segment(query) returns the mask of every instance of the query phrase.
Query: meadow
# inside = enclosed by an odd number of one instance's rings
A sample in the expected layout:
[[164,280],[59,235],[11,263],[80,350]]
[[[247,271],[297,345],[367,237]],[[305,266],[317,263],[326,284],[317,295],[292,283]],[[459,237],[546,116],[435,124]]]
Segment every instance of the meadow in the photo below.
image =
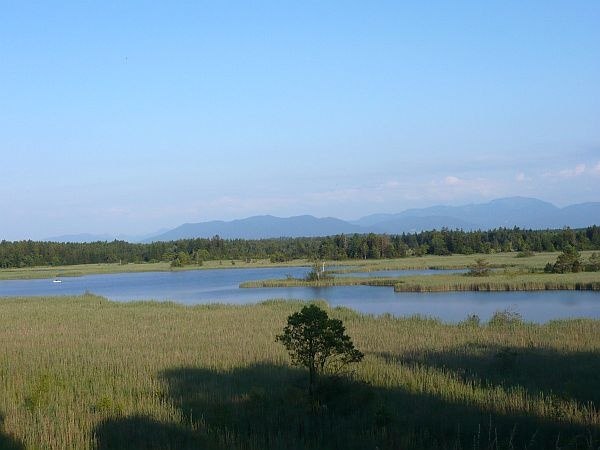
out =
[[[551,252],[537,253],[531,256],[522,258],[515,252],[465,255],[458,254],[445,256],[430,255],[388,259],[352,259],[337,261],[329,260],[325,261],[326,267],[335,266],[345,266],[335,271],[340,273],[349,272],[366,272],[386,270],[438,269],[465,269],[473,265],[476,259],[481,258],[485,259],[492,268],[510,268],[528,270],[542,270],[547,263],[555,261],[560,252]],[[79,276],[98,274],[165,271],[223,269],[274,267],[311,266],[313,261],[306,259],[297,259],[281,262],[272,262],[268,259],[255,259],[245,260],[235,259],[233,260],[213,260],[203,261],[202,265],[194,264],[185,265],[181,267],[174,267],[168,262],[134,263],[122,264],[116,263],[86,264],[55,266],[42,266],[19,268],[8,268],[0,269],[0,280],[21,279],[34,279]],[[593,252],[589,251],[581,251],[582,260],[586,261]]]
[[77,297],[10,298],[0,301],[0,394],[0,448],[104,449],[117,448],[289,449],[299,448],[508,449],[597,449],[600,443],[600,321],[584,320],[556,321],[541,325],[522,323],[510,311],[496,315],[490,324],[480,324],[473,318],[455,326],[424,318],[372,317],[341,308],[327,309],[332,316],[342,319],[357,348],[364,352],[366,359],[338,380],[323,379],[315,402],[307,399],[307,373],[290,365],[289,357],[275,339],[290,314],[300,309],[303,302],[271,301],[255,305],[201,305],[190,307],[169,303],[148,302],[116,303],[90,294]]
[[170,262],[135,263],[121,264],[117,263],[85,264],[54,266],[41,266],[21,268],[8,268],[0,269],[0,280],[31,279],[41,279],[71,277],[99,274],[176,271],[191,270],[224,269],[247,268],[276,267],[296,266],[311,265],[308,260],[293,260],[288,262],[275,264],[266,259],[255,259],[250,261],[240,260],[217,260],[205,261],[202,265],[192,264],[181,267],[171,267]]
[[[520,257],[517,252],[486,253],[480,253],[468,255],[463,254],[410,256],[404,258],[360,260],[345,260],[336,264],[350,265],[350,269],[339,271],[362,271],[367,272],[371,271],[392,270],[431,269],[463,269],[471,267],[477,259],[481,258],[487,261],[492,268],[511,268],[533,270],[541,270],[549,262],[554,263],[560,252],[550,252],[536,253],[530,256]],[[581,251],[582,260],[587,260],[593,251]]]

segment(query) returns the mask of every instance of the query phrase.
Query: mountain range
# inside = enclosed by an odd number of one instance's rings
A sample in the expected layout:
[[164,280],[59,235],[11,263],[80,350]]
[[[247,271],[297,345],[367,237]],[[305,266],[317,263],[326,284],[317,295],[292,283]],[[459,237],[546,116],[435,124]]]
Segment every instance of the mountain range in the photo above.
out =
[[167,232],[151,237],[145,241],[161,241],[197,237],[211,237],[217,234],[223,238],[238,238],[255,239],[277,237],[323,236],[338,234],[365,233],[369,232],[394,234],[445,228],[469,230],[484,230],[502,227],[513,227],[538,229],[570,227],[579,228],[600,223],[600,202],[578,204],[560,208],[550,203],[533,198],[513,197],[493,200],[487,203],[458,206],[436,206],[419,209],[409,209],[396,214],[377,214],[366,216],[354,221],[346,221],[330,217],[318,218],[309,215],[281,218],[268,215],[230,221],[215,221],[184,224]]
[[[306,215],[284,218],[267,215],[256,216],[230,221],[212,221],[196,223],[187,223],[170,230],[143,237],[125,239],[134,242],[166,241],[199,237],[208,238],[218,235],[223,238],[261,239],[266,238],[323,236],[339,234],[367,233],[371,232],[395,234],[445,228],[469,230],[485,230],[499,227],[533,229],[553,229],[565,227],[580,228],[600,223],[600,202],[576,204],[561,208],[549,203],[534,198],[513,197],[493,200],[486,203],[457,206],[434,206],[426,208],[410,209],[394,214],[378,214],[368,215],[352,222],[330,217],[322,218]],[[62,242],[86,242],[112,239],[106,235],[86,235],[58,236],[47,240]]]

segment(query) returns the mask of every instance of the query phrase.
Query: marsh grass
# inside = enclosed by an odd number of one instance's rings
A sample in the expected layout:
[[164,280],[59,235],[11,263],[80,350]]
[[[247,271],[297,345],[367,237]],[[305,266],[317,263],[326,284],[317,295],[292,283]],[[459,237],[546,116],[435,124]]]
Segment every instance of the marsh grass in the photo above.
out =
[[586,272],[562,274],[533,273],[504,271],[490,274],[486,276],[476,277],[460,274],[402,277],[395,285],[395,292],[434,292],[457,291],[528,291],[551,290],[585,290],[600,291],[600,272]]
[[239,285],[240,288],[265,288],[288,287],[321,287],[344,286],[386,286],[393,287],[398,282],[398,278],[372,277],[336,277],[324,279],[311,281],[291,278],[267,280],[260,280],[245,282]]
[[299,310],[304,303],[291,301],[271,301],[255,305],[202,305],[190,307],[160,302],[115,303],[93,295],[75,297],[3,299],[0,303],[0,411],[0,444],[5,448],[101,449],[116,448],[201,448],[206,449],[333,448],[530,449],[561,448],[596,449],[600,443],[600,322],[591,320],[557,321],[542,325],[510,321],[483,326],[474,321],[451,326],[432,319],[364,316],[346,308],[327,309],[330,315],[342,320],[357,347],[366,354],[365,359],[343,378],[322,380],[317,402],[310,402],[306,394],[307,375],[302,370],[291,367],[285,349],[274,341],[290,314]]
[[240,288],[312,287],[349,286],[392,286],[396,292],[436,292],[459,291],[528,291],[551,290],[585,290],[600,291],[600,272],[586,272],[562,274],[551,274],[530,272],[525,269],[506,269],[498,271],[493,271],[487,275],[474,277],[467,274],[444,274],[394,277],[336,277],[323,280],[313,281],[294,279],[259,280],[240,283]]

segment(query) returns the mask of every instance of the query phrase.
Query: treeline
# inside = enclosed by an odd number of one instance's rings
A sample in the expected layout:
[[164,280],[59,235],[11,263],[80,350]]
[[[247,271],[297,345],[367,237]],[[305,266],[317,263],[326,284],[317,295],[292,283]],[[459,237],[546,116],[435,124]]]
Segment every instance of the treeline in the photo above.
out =
[[248,260],[270,258],[274,263],[297,258],[342,259],[368,259],[391,258],[411,256],[485,253],[515,251],[525,256],[530,252],[545,252],[563,250],[570,247],[580,250],[600,250],[600,226],[592,226],[584,229],[528,230],[503,228],[487,231],[440,230],[394,235],[367,234],[341,235],[325,237],[287,238],[254,240],[211,238],[183,239],[178,241],[137,244],[122,241],[83,243],[64,243],[28,241],[0,241],[0,268],[13,268],[37,266],[100,263],[134,263],[168,261],[178,264],[201,264],[203,260],[236,259]]

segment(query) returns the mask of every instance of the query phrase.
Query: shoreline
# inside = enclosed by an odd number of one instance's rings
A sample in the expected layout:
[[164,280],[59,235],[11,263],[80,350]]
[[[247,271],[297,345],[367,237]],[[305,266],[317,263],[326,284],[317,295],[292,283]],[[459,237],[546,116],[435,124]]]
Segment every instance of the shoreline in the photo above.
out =
[[464,292],[468,291],[481,292],[527,291],[573,290],[600,291],[600,272],[578,272],[580,273],[557,274],[534,273],[522,274],[499,273],[483,277],[476,277],[463,274],[445,275],[427,275],[390,278],[373,277],[353,278],[336,278],[318,281],[308,281],[296,279],[286,280],[258,280],[241,283],[239,288],[275,288],[298,287],[359,286],[382,286],[393,287],[395,292],[425,293],[430,292]]

